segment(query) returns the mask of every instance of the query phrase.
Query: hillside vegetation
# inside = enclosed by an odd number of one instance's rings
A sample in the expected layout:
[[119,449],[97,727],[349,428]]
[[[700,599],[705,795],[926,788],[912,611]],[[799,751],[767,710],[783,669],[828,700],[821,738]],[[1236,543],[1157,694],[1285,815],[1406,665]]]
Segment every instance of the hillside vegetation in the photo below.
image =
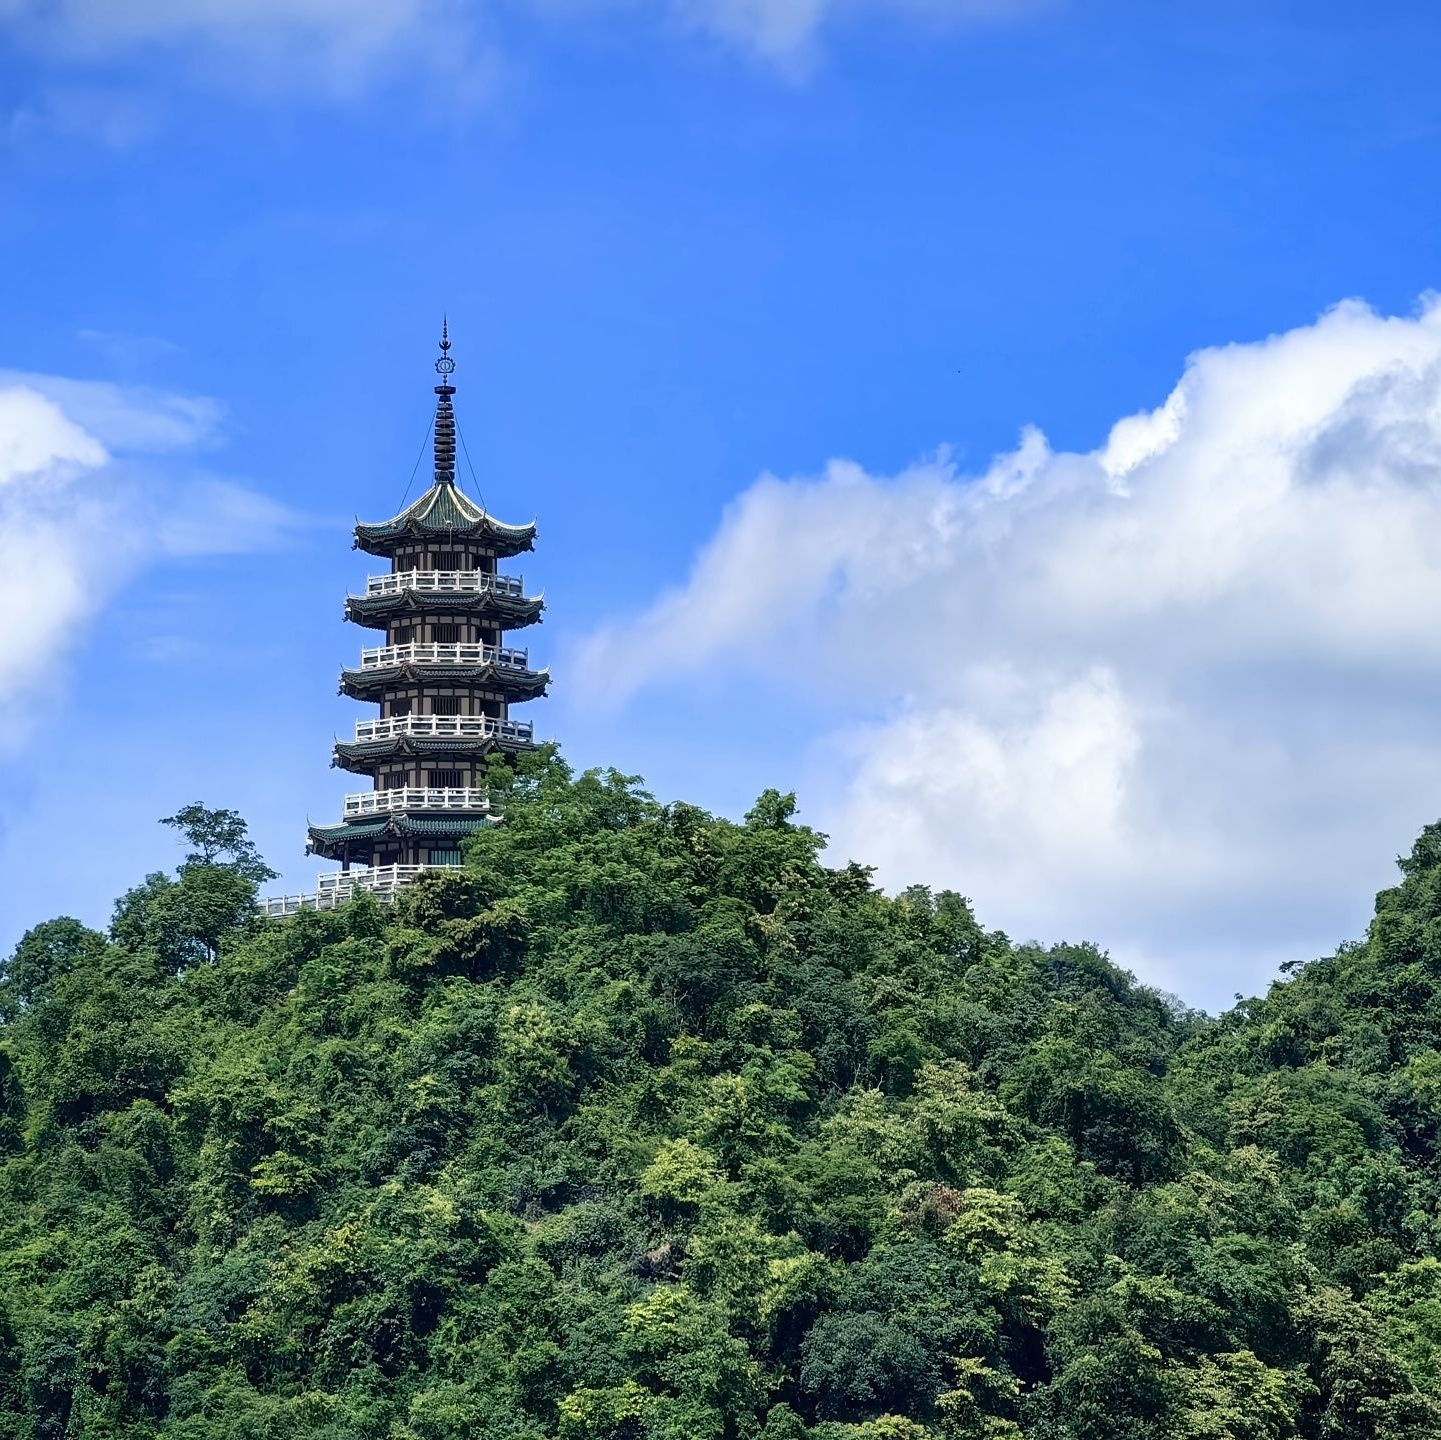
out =
[[789,798],[767,792],[741,825],[655,801],[624,776],[572,773],[548,754],[508,777],[507,822],[477,838],[463,873],[425,878],[388,911],[364,898],[339,911],[261,922],[249,906],[261,867],[237,826],[194,808],[192,857],[123,897],[105,936],[63,918],[32,929],[5,968],[0,1003],[0,1437],[201,1440],[925,1440],[1441,1440],[1441,1234],[1437,1218],[1441,1069],[1441,826],[1427,830],[1378,905],[1370,935],[1213,1021],[1137,984],[1091,946],[1024,946],[982,928],[957,894],[882,896],[861,868],[825,869]]

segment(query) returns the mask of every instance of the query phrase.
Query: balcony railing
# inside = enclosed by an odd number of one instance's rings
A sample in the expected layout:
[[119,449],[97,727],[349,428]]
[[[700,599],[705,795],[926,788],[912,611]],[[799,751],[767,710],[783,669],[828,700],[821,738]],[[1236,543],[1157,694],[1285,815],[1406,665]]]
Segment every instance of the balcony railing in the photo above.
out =
[[524,598],[522,578],[479,571],[457,571],[449,570],[429,571],[411,570],[368,577],[365,592],[367,598],[395,595],[408,591],[424,593],[465,593],[492,594],[509,598]]
[[486,789],[470,787],[440,789],[436,788],[404,787],[349,795],[344,798],[343,814],[346,819],[364,816],[421,810],[430,811],[489,811],[489,794]]
[[492,665],[500,669],[528,670],[528,650],[493,646],[477,643],[412,643],[365,648],[361,653],[361,669],[389,668],[410,663],[432,663],[452,665]]
[[370,868],[359,867],[318,876],[317,892],[301,895],[285,895],[257,900],[257,907],[266,917],[279,918],[294,914],[301,910],[327,910],[343,904],[360,891],[367,891],[382,903],[391,903],[398,891],[428,869],[453,869],[458,867],[442,865],[396,865]]
[[355,741],[361,743],[407,738],[501,739],[529,744],[533,737],[533,723],[527,721],[507,720],[481,715],[407,715],[381,719],[360,720],[356,722]]

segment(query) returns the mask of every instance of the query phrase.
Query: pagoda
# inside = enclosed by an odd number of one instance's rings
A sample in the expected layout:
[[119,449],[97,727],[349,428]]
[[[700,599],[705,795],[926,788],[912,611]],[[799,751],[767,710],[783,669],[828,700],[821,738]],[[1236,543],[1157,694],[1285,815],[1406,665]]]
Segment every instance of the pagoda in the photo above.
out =
[[346,598],[345,619],[375,632],[381,643],[361,649],[358,665],[341,670],[340,694],[378,706],[378,714],[357,720],[353,737],[335,743],[332,765],[369,779],[372,788],[346,796],[340,823],[308,827],[308,852],[341,862],[342,872],[321,878],[319,903],[364,887],[384,896],[428,867],[459,865],[464,838],[492,821],[485,777],[487,761],[496,752],[511,754],[535,747],[531,722],[511,718],[511,706],[545,694],[549,672],[531,669],[527,650],[508,644],[508,633],[540,622],[544,601],[526,595],[520,576],[499,573],[499,563],[533,549],[536,526],[502,524],[458,488],[456,473],[457,434],[448,325],[443,327],[437,371],[433,483],[419,499],[388,521],[354,526],[354,547],[390,561],[389,572],[368,577],[364,591]]

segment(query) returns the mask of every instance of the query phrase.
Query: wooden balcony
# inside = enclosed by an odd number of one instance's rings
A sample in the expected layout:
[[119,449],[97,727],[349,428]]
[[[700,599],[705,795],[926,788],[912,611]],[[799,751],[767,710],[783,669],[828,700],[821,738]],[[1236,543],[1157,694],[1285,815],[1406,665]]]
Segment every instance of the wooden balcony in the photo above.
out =
[[356,722],[355,739],[356,744],[411,738],[474,740],[496,739],[529,745],[533,740],[533,724],[527,721],[505,720],[483,715],[408,715],[382,719],[361,720]]
[[317,892],[300,895],[285,895],[257,900],[257,908],[267,917],[280,918],[305,910],[328,910],[343,904],[360,891],[369,892],[382,903],[391,903],[399,890],[429,869],[455,869],[455,866],[397,865],[382,867],[358,867],[318,876]]
[[528,667],[528,650],[471,643],[413,643],[364,648],[361,653],[361,670],[390,668],[410,664],[436,664],[452,666],[493,666],[497,668],[526,671]]
[[447,811],[485,812],[490,809],[489,792],[485,789],[472,787],[439,789],[415,787],[404,787],[347,795],[344,800],[343,815],[346,820],[373,815],[422,811],[430,812]]
[[511,598],[524,598],[523,581],[520,576],[507,576],[477,571],[433,571],[410,570],[367,577],[365,596],[369,598],[396,595],[409,591],[443,594],[490,594]]

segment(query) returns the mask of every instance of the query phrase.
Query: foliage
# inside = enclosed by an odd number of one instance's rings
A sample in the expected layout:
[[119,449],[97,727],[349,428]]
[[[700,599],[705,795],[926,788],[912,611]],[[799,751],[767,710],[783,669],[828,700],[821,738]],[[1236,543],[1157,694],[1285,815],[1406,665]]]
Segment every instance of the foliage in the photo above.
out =
[[162,819],[160,823],[175,828],[193,848],[187,855],[182,868],[197,865],[209,866],[226,865],[242,878],[258,883],[277,878],[277,874],[261,858],[254,844],[248,837],[248,827],[238,812],[226,809],[212,810],[197,802],[183,807],[175,815]]
[[628,776],[571,772],[551,753],[494,774],[507,818],[472,841],[463,873],[425,877],[386,910],[363,898],[337,911],[258,921],[253,890],[268,873],[235,813],[190,806],[169,819],[190,847],[175,876],[152,875],[120,900],[107,936],[60,918],[27,933],[0,977],[0,1440],[290,1440],[1369,1440],[1441,1440],[1441,1169],[1441,827],[1430,827],[1379,904],[1370,935],[1212,1021],[1138,985],[1090,946],[1022,947],[980,927],[957,894],[879,894],[862,868],[827,869],[791,798],[768,791],[740,825],[653,800]]

